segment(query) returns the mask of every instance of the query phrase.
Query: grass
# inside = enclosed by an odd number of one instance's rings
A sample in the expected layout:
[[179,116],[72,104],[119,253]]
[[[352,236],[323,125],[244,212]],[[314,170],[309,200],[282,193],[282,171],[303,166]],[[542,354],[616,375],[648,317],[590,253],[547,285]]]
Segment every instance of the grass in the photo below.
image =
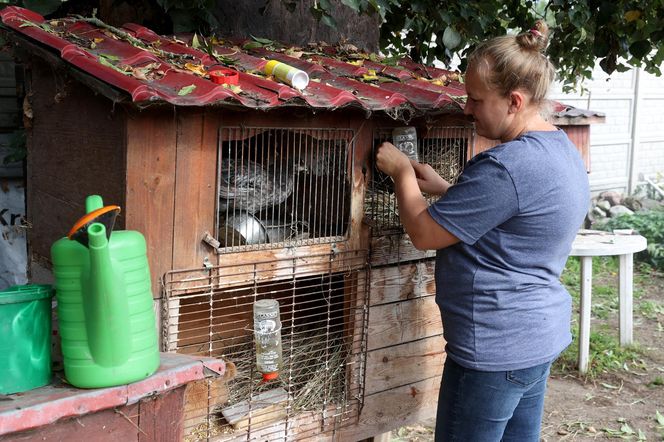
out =
[[[621,347],[619,343],[618,330],[605,325],[600,327],[594,325],[590,335],[590,348],[588,372],[586,374],[587,379],[596,379],[600,374],[618,370],[643,370],[641,351],[638,346]],[[617,312],[619,308],[618,293],[618,259],[614,257],[601,257],[593,259],[593,279],[591,317],[598,319],[606,319]],[[578,321],[580,292],[580,262],[578,258],[573,257],[568,260],[565,270],[561,276],[561,280],[572,296],[574,309],[572,326],[573,342],[561,355],[555,363],[552,370],[557,374],[569,374],[576,375],[578,366]],[[634,294],[634,306],[640,312],[644,312],[644,316],[659,314],[664,308],[661,304],[650,302],[638,302],[644,291],[635,289]],[[635,272],[635,285],[643,281],[647,276],[640,272]]]

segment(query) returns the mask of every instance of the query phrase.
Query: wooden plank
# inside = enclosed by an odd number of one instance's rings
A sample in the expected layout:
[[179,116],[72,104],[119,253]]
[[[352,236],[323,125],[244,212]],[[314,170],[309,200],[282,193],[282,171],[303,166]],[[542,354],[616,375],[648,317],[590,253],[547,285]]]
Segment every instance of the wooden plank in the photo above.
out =
[[469,152],[468,160],[480,153],[494,147],[501,143],[497,140],[492,140],[479,135],[476,135],[474,144]]
[[138,423],[139,413],[139,403],[134,405],[111,409],[70,419],[64,419],[42,427],[32,430],[0,436],[0,441],[14,442],[21,441],[70,441],[75,440],[79,441],[112,442],[121,441],[125,442],[138,441],[139,427]]
[[435,301],[435,296],[429,296],[424,298],[420,298],[391,304],[381,305],[371,307],[369,313],[368,336],[368,350],[373,350],[419,339],[442,334],[442,324],[438,307]]
[[[125,112],[106,99],[93,94],[85,87],[67,87],[69,79],[58,77],[57,82],[52,66],[34,59],[26,106],[34,115],[33,119],[26,117],[27,147],[27,214],[31,227],[28,231],[30,253],[39,260],[50,261],[50,248],[53,242],[64,236],[78,219],[85,214],[84,207],[86,195],[100,194],[106,203],[121,205],[124,211],[125,165]],[[116,223],[116,229],[124,228],[124,214],[120,214]]]
[[177,136],[176,159],[175,203],[174,228],[173,269],[202,268],[205,257],[212,263],[215,259],[213,250],[201,241],[205,231],[213,233],[215,224],[217,157],[217,120],[207,111],[185,111],[178,112],[177,122],[178,128]]
[[171,441],[182,440],[183,434],[183,402],[185,386],[182,386],[173,390],[161,394],[155,398],[142,400],[139,408],[140,412],[139,417],[140,430],[138,439],[140,442],[161,441]]
[[[347,243],[341,242],[332,244],[322,244],[299,247],[257,251],[248,251],[236,253],[219,255],[218,281],[225,286],[237,285],[247,281],[247,275],[260,274],[261,280],[277,280],[322,273],[324,274],[348,271],[366,267],[366,252],[362,250],[350,250]],[[172,274],[173,278],[177,278],[177,274]]]
[[588,173],[590,173],[590,134],[590,125],[566,125],[561,127],[566,133],[570,139],[575,145],[579,151],[582,157]]
[[152,290],[154,298],[159,296],[159,279],[166,272],[172,269],[173,251],[174,216],[176,157],[176,124],[174,112],[152,110],[148,113],[138,114],[127,120],[127,169],[126,208],[125,212],[126,228],[139,231],[145,236],[148,257],[152,279]]
[[214,420],[214,410],[223,405],[228,401],[228,380],[233,376],[225,377],[218,378],[204,379],[187,384],[185,392],[183,413],[184,431],[185,436],[193,435],[208,427],[208,424]]
[[368,352],[367,356],[365,394],[371,394],[391,389],[406,384],[420,381],[441,374],[445,355],[444,349],[445,343],[442,336],[435,336],[429,338]]
[[435,418],[438,395],[441,377],[437,376],[432,378],[402,386],[365,397],[364,405],[358,423],[339,430],[337,441],[357,441],[390,431],[408,425],[430,420]]
[[422,251],[415,248],[410,239],[406,234],[390,235],[380,236],[372,238],[370,260],[371,264],[375,266],[394,264],[434,257],[435,257],[435,251],[431,250]]
[[381,304],[427,296],[435,294],[435,281],[434,276],[435,262],[432,259],[396,266],[376,268],[371,269],[370,296],[369,304],[373,306]]

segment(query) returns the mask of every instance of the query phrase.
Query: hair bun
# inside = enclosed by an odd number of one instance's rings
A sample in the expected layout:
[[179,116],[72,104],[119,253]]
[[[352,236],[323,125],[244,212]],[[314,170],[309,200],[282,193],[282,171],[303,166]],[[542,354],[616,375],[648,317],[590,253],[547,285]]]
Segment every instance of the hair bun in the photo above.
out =
[[548,40],[548,27],[544,20],[537,20],[530,30],[517,36],[516,39],[519,45],[523,48],[529,50],[535,50],[540,52],[544,52],[547,46]]

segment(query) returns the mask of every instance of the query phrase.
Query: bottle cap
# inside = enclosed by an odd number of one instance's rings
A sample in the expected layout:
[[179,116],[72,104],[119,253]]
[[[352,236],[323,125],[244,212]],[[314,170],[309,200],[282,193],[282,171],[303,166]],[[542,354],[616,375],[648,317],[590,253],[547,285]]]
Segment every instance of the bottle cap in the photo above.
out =
[[279,377],[279,373],[277,372],[271,372],[269,373],[263,373],[262,377],[264,382],[265,382],[277,379]]
[[214,68],[208,72],[210,77],[210,80],[216,84],[230,84],[234,85],[238,84],[239,80],[239,75],[237,71],[232,69],[224,68]]

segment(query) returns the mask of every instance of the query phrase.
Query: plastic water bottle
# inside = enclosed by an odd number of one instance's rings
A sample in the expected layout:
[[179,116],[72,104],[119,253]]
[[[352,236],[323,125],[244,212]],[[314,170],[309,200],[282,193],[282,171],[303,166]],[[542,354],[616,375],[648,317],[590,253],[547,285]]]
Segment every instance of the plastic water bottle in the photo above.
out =
[[279,304],[277,300],[269,299],[263,299],[254,302],[253,310],[254,318],[254,334],[256,350],[257,368],[263,375],[263,380],[266,381],[272,380],[277,378],[282,367],[281,326],[279,311]]

